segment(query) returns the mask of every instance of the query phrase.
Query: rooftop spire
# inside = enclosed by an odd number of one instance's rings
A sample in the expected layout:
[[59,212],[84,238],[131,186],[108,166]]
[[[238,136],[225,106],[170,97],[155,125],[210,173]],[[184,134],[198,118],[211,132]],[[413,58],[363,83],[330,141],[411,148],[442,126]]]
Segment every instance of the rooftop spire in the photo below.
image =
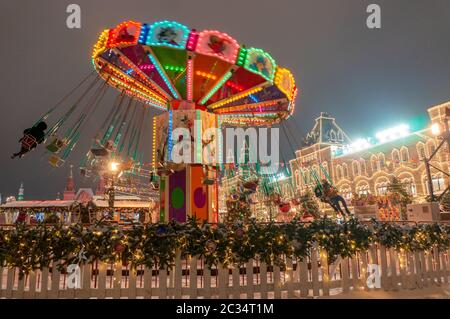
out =
[[63,195],[63,199],[66,200],[74,200],[75,198],[75,185],[73,177],[73,165],[70,165],[70,169],[69,176],[67,180],[66,186]]

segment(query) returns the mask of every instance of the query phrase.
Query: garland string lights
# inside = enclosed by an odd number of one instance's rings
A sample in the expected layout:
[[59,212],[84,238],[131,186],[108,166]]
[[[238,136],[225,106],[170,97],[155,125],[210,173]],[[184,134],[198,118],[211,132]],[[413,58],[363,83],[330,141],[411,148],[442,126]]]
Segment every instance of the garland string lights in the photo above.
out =
[[[229,266],[241,264],[253,259],[269,264],[284,265],[283,256],[298,258],[305,258],[313,246],[323,249],[328,253],[328,259],[331,264],[340,256],[349,257],[360,251],[367,251],[372,244],[379,244],[403,252],[414,251],[447,250],[450,246],[450,226],[437,224],[423,224],[408,226],[374,221],[370,224],[364,224],[353,218],[340,225],[329,218],[322,218],[307,224],[295,219],[288,223],[261,223],[251,220],[247,223],[238,222],[227,224],[200,224],[193,218],[182,224],[174,222],[153,224],[135,224],[126,229],[114,224],[104,224],[100,223],[87,227],[79,224],[67,225],[56,224],[51,226],[43,223],[31,228],[19,223],[14,228],[0,229],[0,267],[17,267],[20,277],[34,270],[50,266],[53,261],[60,261],[60,271],[72,263],[92,264],[99,261],[110,263],[121,262],[130,265],[132,270],[144,265],[150,268],[156,265],[161,268],[173,266],[176,252],[180,251],[183,256],[203,256],[207,266],[222,264]],[[81,251],[86,258],[81,261],[77,259]]]

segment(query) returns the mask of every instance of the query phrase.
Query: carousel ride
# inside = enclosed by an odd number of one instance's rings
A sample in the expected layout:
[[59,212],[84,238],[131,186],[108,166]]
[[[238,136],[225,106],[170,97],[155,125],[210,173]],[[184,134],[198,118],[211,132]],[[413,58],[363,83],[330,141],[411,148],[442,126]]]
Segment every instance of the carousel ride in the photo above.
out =
[[[106,92],[111,86],[118,91],[116,99],[94,138],[90,149],[81,163],[81,173],[86,176],[103,176],[111,173],[111,164],[120,177],[127,176],[131,180],[133,175],[143,177],[148,181],[133,184],[132,188],[142,188],[146,183],[148,188],[159,191],[160,213],[161,220],[174,219],[183,223],[188,216],[194,215],[201,219],[216,222],[218,214],[218,188],[220,164],[222,160],[222,140],[220,129],[225,126],[272,126],[290,117],[294,111],[297,90],[293,76],[289,70],[278,65],[271,55],[261,49],[242,45],[225,33],[213,30],[198,31],[174,21],[161,21],[150,24],[128,21],[102,32],[93,50],[92,61],[95,71],[68,94],[73,97],[82,88],[81,93],[51,126],[47,124],[52,114],[61,109],[60,105],[67,105],[67,96],[41,118],[31,129],[41,126],[41,133],[25,132],[22,141],[22,156],[42,143],[46,145],[50,164],[55,167],[62,166],[76,145],[87,121],[100,106]],[[144,142],[145,128],[152,124],[152,148],[151,163],[146,162],[143,150],[148,145]],[[246,181],[246,188],[257,190],[258,180]],[[40,122],[49,126],[46,130]]]

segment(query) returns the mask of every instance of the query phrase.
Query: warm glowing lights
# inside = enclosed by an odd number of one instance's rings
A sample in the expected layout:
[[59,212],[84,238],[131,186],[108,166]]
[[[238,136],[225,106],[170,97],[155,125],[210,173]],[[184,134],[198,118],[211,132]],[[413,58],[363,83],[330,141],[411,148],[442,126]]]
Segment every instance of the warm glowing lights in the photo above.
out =
[[[256,109],[259,112],[274,111],[273,107],[282,104],[286,105],[288,102],[284,99],[278,99],[280,100],[275,100],[259,102],[257,103],[247,104],[222,108],[216,111],[216,113],[220,114],[227,113],[231,113],[243,111],[255,112]],[[277,111],[282,111],[278,106]]]
[[194,51],[196,47],[198,40],[199,36],[197,32],[194,30],[192,30],[189,35],[188,40],[186,47],[187,50],[190,51]]
[[156,153],[157,143],[156,139],[157,135],[156,128],[157,130],[157,117],[155,116],[154,115],[153,120],[152,145],[152,161],[153,167],[155,170],[157,166],[156,159]]
[[217,79],[217,75],[216,77],[215,75],[200,71],[196,71],[196,75],[204,78],[209,79],[215,80]]
[[254,94],[259,92],[263,89],[260,85],[260,87],[253,88],[242,92],[241,93],[224,100],[218,102],[210,105],[209,108],[214,109],[218,108],[225,105],[233,102],[246,97],[249,95]]
[[[142,80],[154,90],[156,91],[167,99],[171,98],[170,97],[165,91],[160,88],[150,80],[148,76],[139,68],[134,64],[126,58],[122,56],[118,59],[123,63],[132,69],[133,69],[140,78]],[[156,98],[162,99],[162,98],[151,91],[147,90],[149,95],[155,95]],[[154,69],[155,67],[156,66],[152,65],[151,65],[150,70],[152,66]]]
[[101,33],[101,34],[98,40],[94,46],[92,57],[92,58],[96,58],[99,55],[104,52],[104,51],[107,47],[108,38],[109,34],[109,30],[107,29]]
[[193,66],[194,62],[192,57],[188,57],[187,66],[187,99],[190,103],[193,99]]
[[433,125],[432,123],[430,130],[431,128],[431,132],[433,134],[431,135],[438,136],[441,134],[441,127],[439,123],[434,123]]
[[277,86],[279,90],[285,94],[289,100],[292,100],[294,96],[295,86],[295,82],[294,78],[292,74],[289,70],[284,68],[278,67],[276,73],[274,81]]
[[126,21],[121,23],[115,28],[110,30],[110,31],[107,43],[107,47],[110,48],[115,47],[119,45],[128,45],[137,44],[140,33],[141,27],[141,23],[136,22],[132,21]]
[[[227,116],[239,115],[238,124],[270,124],[286,118],[293,113],[297,91],[294,78],[289,70],[277,66],[275,60],[265,51],[255,48],[247,48],[225,33],[213,30],[196,31],[174,21],[161,21],[150,24],[143,24],[132,21],[125,21],[113,28],[102,32],[93,48],[92,61],[96,70],[109,84],[131,96],[159,109],[168,110],[170,101],[185,99],[190,103],[196,102],[196,109],[207,109],[215,113],[227,114]],[[208,83],[200,96],[194,96],[195,83]],[[213,61],[221,64],[220,71],[206,67],[205,61]],[[175,52],[170,59],[165,59],[163,64],[159,54],[164,53]],[[269,87],[268,95],[257,93]],[[228,124],[232,121],[232,117],[228,117],[223,121]],[[184,52],[176,52],[172,49],[185,50]],[[160,50],[156,56],[152,50]],[[259,116],[265,114],[270,114],[264,118]],[[228,70],[223,72],[224,65]],[[145,55],[137,54],[144,51]],[[252,74],[244,70],[249,70]],[[262,79],[266,80],[263,84]]]
[[117,172],[119,170],[120,166],[120,164],[116,162],[111,162],[110,165],[110,170],[113,172]]
[[225,84],[225,85],[234,89],[240,92],[244,90],[244,87],[239,85],[236,83],[231,81],[227,81]]
[[168,126],[167,145],[167,152],[168,160],[170,161],[172,158],[173,140],[173,113],[170,109],[168,113],[168,117],[169,115],[168,122]]
[[409,127],[409,126],[405,124],[402,124],[395,127],[379,132],[375,135],[377,139],[378,139],[380,143],[384,143],[408,136],[410,132]]
[[198,53],[210,56],[214,56],[231,64],[235,63],[238,53],[239,49],[239,45],[236,40],[231,37],[227,34],[214,30],[205,30],[199,33],[198,41],[195,49]]
[[199,104],[202,105],[206,103],[217,91],[220,87],[221,88],[224,83],[232,76],[233,72],[232,70],[228,71],[214,87],[206,94],[204,98],[202,98]]

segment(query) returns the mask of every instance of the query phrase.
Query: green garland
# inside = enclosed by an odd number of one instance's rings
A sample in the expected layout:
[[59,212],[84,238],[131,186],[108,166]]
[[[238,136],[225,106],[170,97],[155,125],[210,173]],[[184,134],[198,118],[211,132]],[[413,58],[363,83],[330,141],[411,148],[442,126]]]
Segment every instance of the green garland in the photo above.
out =
[[283,265],[283,255],[295,258],[304,259],[314,245],[327,251],[331,263],[339,257],[352,257],[359,251],[365,251],[374,243],[406,251],[425,251],[436,248],[442,251],[450,248],[450,227],[438,224],[430,224],[411,226],[373,221],[369,224],[364,224],[353,218],[341,224],[327,218],[321,218],[309,224],[301,223],[297,218],[288,223],[261,223],[251,220],[247,223],[222,224],[214,225],[198,222],[194,218],[183,224],[174,222],[154,224],[139,224],[126,228],[109,224],[102,224],[85,227],[79,224],[50,226],[45,224],[39,224],[31,228],[19,224],[13,228],[0,230],[0,266],[17,267],[21,276],[34,270],[50,266],[53,261],[60,261],[58,266],[61,271],[70,263],[120,262],[133,268],[143,265],[150,267],[171,267],[174,263],[176,252],[180,252],[182,256],[191,255],[204,256],[206,265],[240,265],[252,259],[257,259],[268,264]]

